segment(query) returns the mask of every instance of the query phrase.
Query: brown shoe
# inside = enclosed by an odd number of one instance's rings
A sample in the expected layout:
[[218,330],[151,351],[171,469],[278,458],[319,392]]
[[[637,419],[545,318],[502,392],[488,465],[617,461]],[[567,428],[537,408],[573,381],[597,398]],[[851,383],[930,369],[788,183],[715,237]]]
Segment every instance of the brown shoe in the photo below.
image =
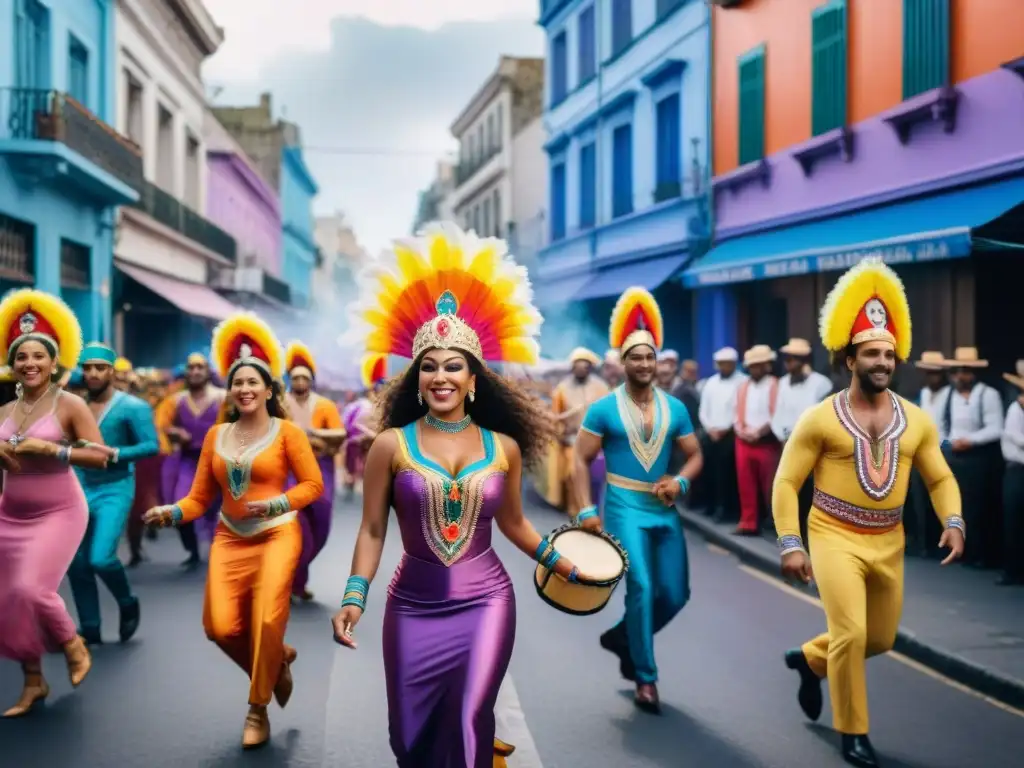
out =
[[92,667],[92,657],[82,637],[77,636],[63,647],[70,681],[73,687],[78,687],[85,679]]
[[264,746],[270,739],[270,722],[265,707],[258,707],[252,706],[247,714],[244,727],[242,741],[243,749],[253,749]]
[[40,670],[39,669],[24,670],[24,684],[22,693],[17,703],[3,713],[2,718],[15,718],[27,715],[38,705],[44,702],[51,690],[42,675]]
[[297,659],[297,651],[293,648],[286,645],[284,657],[278,679],[274,689],[274,697],[280,707],[284,708],[290,699],[294,688],[294,682],[290,667],[293,662]]
[[652,714],[660,714],[661,710],[659,696],[656,685],[652,683],[643,683],[637,685],[634,701],[635,705],[643,711]]

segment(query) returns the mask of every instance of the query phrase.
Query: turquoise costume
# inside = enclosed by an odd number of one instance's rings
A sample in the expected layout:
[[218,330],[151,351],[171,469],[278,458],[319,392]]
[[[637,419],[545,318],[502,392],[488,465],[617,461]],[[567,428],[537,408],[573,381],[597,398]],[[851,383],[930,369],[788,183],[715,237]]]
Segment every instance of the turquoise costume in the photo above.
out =
[[626,578],[625,618],[611,633],[626,635],[634,669],[629,677],[639,683],[657,683],[657,669],[654,656],[654,637],[687,603],[690,595],[687,550],[680,516],[674,507],[668,507],[651,492],[653,484],[672,471],[669,465],[674,446],[679,439],[693,433],[692,423],[684,404],[656,389],[654,393],[655,417],[651,438],[644,440],[640,412],[631,402],[623,384],[590,406],[580,428],[600,438],[605,457],[607,473],[604,503],[604,527],[627,551],[631,563]]
[[[134,462],[159,454],[159,446],[151,407],[143,400],[119,391],[114,393],[97,421],[105,445],[117,451],[104,470],[75,469],[85,494],[89,510],[88,529],[68,573],[82,634],[89,642],[98,642],[101,618],[96,577],[101,579],[115,598],[122,612],[121,632],[122,638],[133,633],[138,619],[138,601],[131,591],[124,567],[118,556],[118,546],[126,525],[135,494]],[[82,364],[100,362],[113,364],[116,354],[104,345],[88,344],[82,354]]]

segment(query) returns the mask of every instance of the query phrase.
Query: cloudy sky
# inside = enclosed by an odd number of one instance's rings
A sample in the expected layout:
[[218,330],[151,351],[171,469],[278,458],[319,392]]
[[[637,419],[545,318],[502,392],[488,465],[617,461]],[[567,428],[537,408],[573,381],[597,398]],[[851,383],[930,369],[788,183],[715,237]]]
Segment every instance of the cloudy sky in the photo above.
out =
[[255,103],[261,91],[271,91],[276,114],[301,125],[308,163],[321,187],[316,213],[346,212],[363,244],[374,252],[394,237],[407,234],[415,214],[418,194],[433,178],[436,160],[456,146],[447,129],[453,119],[496,66],[500,54],[541,55],[544,35],[536,23],[538,0],[230,0],[204,0],[207,7],[226,32],[226,42],[203,70],[212,102],[224,105]]

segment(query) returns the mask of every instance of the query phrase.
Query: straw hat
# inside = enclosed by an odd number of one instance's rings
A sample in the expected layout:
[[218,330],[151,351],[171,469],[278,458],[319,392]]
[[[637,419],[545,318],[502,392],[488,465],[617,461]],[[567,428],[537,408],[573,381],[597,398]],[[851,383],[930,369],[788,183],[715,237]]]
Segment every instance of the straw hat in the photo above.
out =
[[915,362],[915,366],[921,370],[930,371],[937,371],[942,370],[946,362],[943,353],[938,351],[923,351],[919,361]]
[[743,362],[744,367],[764,363],[770,363],[776,360],[776,353],[767,345],[755,345],[744,353]]
[[1003,378],[1019,389],[1024,390],[1024,360],[1018,360],[1016,363],[1016,374],[1003,373]]
[[989,364],[988,360],[979,359],[978,351],[976,347],[956,347],[953,358],[944,360],[943,366],[947,368],[987,368]]
[[582,347],[577,347],[570,352],[569,361],[571,365],[577,362],[585,362],[595,366],[600,365],[602,361],[598,355],[589,349]]
[[780,348],[779,352],[783,354],[798,357],[808,357],[812,355],[812,349],[810,343],[805,339],[793,337],[789,339],[789,342],[784,346]]

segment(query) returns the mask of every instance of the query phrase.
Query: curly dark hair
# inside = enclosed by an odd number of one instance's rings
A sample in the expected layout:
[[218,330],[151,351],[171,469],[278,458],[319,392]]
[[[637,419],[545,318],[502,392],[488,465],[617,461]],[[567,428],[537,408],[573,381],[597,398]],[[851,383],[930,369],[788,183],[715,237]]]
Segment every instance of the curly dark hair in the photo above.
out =
[[[525,467],[532,468],[546,457],[550,443],[557,439],[556,426],[541,401],[516,383],[499,375],[483,365],[470,355],[466,355],[470,370],[476,377],[475,400],[465,402],[466,413],[482,428],[509,436],[519,445]],[[392,428],[402,428],[426,415],[429,408],[418,400],[420,359],[390,381],[380,393],[376,405],[379,432]]]
[[[244,367],[249,367],[256,371],[264,383],[271,391],[272,395],[267,401],[267,409],[271,417],[287,420],[289,416],[284,400],[284,390],[281,382],[272,378],[270,374],[258,365],[247,365],[243,363],[232,367],[229,372],[226,384],[229,392],[236,372]],[[236,406],[232,403],[225,403],[226,411],[224,418],[227,422],[233,423],[239,419],[240,414]]]

